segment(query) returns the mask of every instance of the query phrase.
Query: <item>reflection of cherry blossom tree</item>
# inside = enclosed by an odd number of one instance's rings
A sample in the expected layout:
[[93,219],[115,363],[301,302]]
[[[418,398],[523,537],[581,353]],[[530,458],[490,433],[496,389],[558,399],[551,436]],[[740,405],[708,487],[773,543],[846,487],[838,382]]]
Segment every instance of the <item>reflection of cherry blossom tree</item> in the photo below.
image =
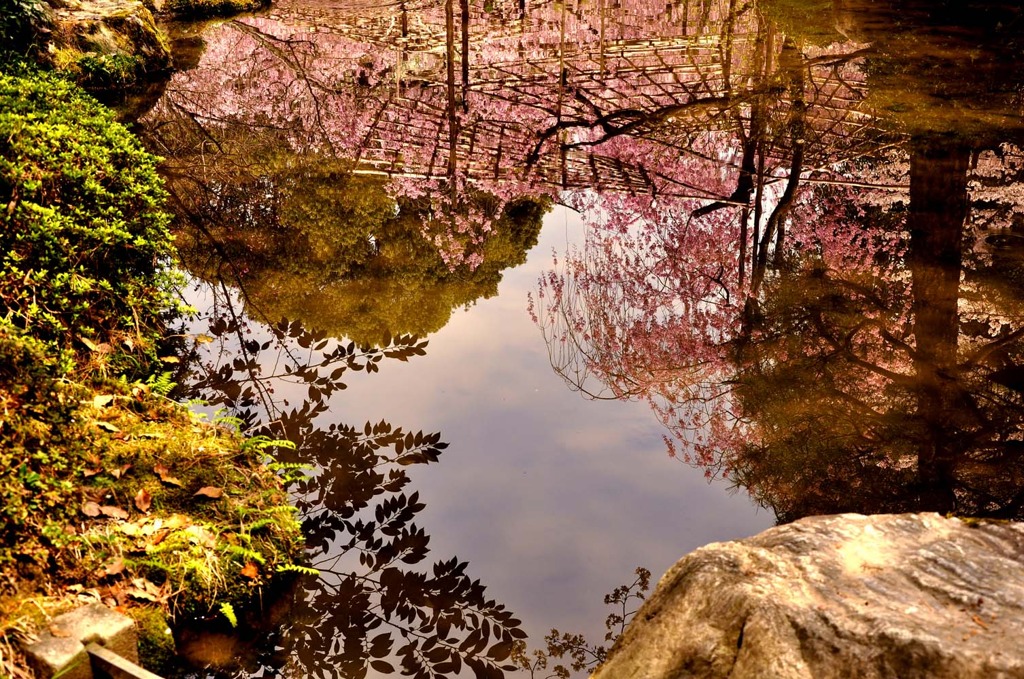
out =
[[[869,262],[878,249],[898,247],[898,238],[876,237],[869,245],[842,219],[852,190],[845,173],[881,146],[884,136],[871,132],[870,117],[858,110],[857,62],[863,55],[859,47],[804,54],[760,23],[754,30],[752,63],[748,62],[743,85],[672,107],[670,116],[635,117],[621,125],[605,126],[586,144],[604,138],[601,147],[627,161],[632,153],[657,178],[679,177],[673,185],[664,179],[652,196],[580,194],[569,202],[582,211],[589,229],[584,250],[570,254],[561,271],[544,279],[535,308],[553,349],[553,364],[569,383],[592,396],[647,399],[674,436],[666,439],[674,455],[674,438],[684,441],[685,459],[703,464],[711,474],[723,467],[723,451],[737,448],[750,433],[735,407],[732,381],[736,348],[749,339],[761,310],[762,286],[769,270],[783,267],[791,245],[836,259]],[[690,134],[687,152],[658,154],[655,150],[672,148],[666,139]],[[688,186],[688,197],[671,192],[684,181]]]
[[[778,255],[779,269],[754,292],[739,284],[735,232],[721,227],[704,230],[686,209],[632,207],[637,220],[626,232],[605,228],[542,282],[537,308],[551,343],[554,363],[571,384],[593,395],[647,399],[692,460],[712,473],[722,470],[787,519],[815,512],[935,510],[1014,516],[1024,507],[1024,493],[1002,465],[1016,461],[1023,434],[1017,376],[1022,352],[1019,299],[984,270],[990,255],[971,251],[980,223],[993,230],[992,214],[1004,215],[1003,229],[1013,224],[1013,191],[993,192],[982,204],[984,221],[968,219],[968,153],[965,147],[918,140],[912,147],[909,167],[897,153],[884,171],[910,186],[909,195],[832,184],[810,185],[794,197],[786,249]],[[1015,178],[1014,155],[1003,149],[1003,171],[988,167],[986,177]]]
[[[144,122],[166,142],[177,125],[199,126],[209,147],[231,126],[275,132],[300,152],[332,153],[350,163],[353,172],[386,176],[394,194],[428,195],[439,216],[429,229],[438,242],[453,244],[485,238],[488,222],[462,196],[482,191],[503,201],[587,186],[635,196],[690,197],[713,201],[693,209],[707,212],[750,202],[753,169],[774,171],[772,158],[793,158],[784,169],[791,185],[803,170],[802,137],[851,124],[853,107],[832,102],[856,96],[856,84],[847,81],[849,59],[821,54],[803,63],[785,56],[795,51],[776,35],[752,7],[724,3],[614,6],[525,5],[520,8],[463,6],[461,47],[456,47],[453,3],[376,8],[367,19],[335,15],[312,26],[293,7],[276,18],[253,18],[226,23],[209,33],[207,52],[196,68],[176,75],[164,99]],[[800,93],[806,70],[831,68],[835,78],[816,80],[814,117],[803,115],[803,96],[792,96],[779,116],[772,113],[770,93],[783,86]],[[450,248],[449,259],[473,262],[480,249]],[[766,219],[773,238],[781,238],[782,207]],[[764,260],[770,238],[766,231],[754,265]],[[503,23],[509,11],[518,16],[516,31]],[[725,184],[738,165],[743,167],[735,187]],[[165,142],[165,155],[190,151]],[[788,205],[792,191],[783,191],[779,206]],[[771,187],[757,186],[758,195],[772,193]],[[445,220],[448,237],[436,230]]]

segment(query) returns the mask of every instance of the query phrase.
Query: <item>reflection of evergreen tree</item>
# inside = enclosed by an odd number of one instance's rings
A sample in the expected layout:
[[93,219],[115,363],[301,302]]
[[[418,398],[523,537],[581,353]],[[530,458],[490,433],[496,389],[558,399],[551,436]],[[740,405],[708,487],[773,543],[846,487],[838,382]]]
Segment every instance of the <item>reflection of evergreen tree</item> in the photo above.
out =
[[[962,514],[1019,518],[1024,510],[1024,478],[1018,470],[1024,432],[1021,392],[1010,380],[1023,369],[1024,349],[1019,322],[1006,324],[1008,318],[1020,318],[1022,300],[1010,301],[1002,290],[977,286],[968,298],[961,290],[967,215],[967,151],[960,146],[918,144],[913,152],[908,220],[909,250],[895,269],[834,270],[812,257],[776,279],[765,299],[754,340],[742,349],[737,391],[745,416],[752,421],[757,442],[740,449],[734,462],[735,478],[784,521],[818,513],[932,510]],[[966,279],[989,280],[980,268]]]
[[473,269],[463,263],[451,270],[424,234],[432,217],[427,199],[392,199],[380,179],[353,176],[344,172],[341,162],[287,155],[265,165],[240,172],[231,167],[214,183],[191,190],[186,213],[196,217],[179,240],[184,262],[200,277],[213,280],[230,267],[246,290],[246,299],[255,315],[268,319],[293,318],[335,336],[344,336],[361,343],[377,342],[383,337],[406,333],[425,335],[444,327],[453,309],[495,295],[504,269],[525,262],[526,252],[536,243],[547,202],[521,198],[499,208],[484,194],[469,199],[482,214],[495,213],[491,228],[479,247],[483,262]]

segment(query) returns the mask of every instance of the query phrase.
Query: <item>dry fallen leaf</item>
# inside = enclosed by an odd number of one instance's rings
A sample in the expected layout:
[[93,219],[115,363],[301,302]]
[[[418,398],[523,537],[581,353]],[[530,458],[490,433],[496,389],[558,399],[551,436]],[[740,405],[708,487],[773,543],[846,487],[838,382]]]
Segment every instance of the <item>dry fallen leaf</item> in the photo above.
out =
[[110,473],[115,479],[119,479],[132,467],[132,463],[128,463],[121,466],[120,468],[110,471]]
[[143,589],[132,587],[127,590],[126,592],[128,596],[138,599],[153,602],[158,602],[159,600],[157,596],[150,593]]
[[80,601],[91,602],[98,602],[101,598],[99,592],[96,588],[89,588],[78,594],[77,597]]
[[111,423],[103,421],[94,421],[95,425],[99,428],[111,433],[115,433],[121,430],[115,425]]
[[259,577],[259,571],[256,565],[252,562],[248,562],[241,570],[241,575],[250,579],[255,579]]
[[184,530],[191,544],[201,545],[205,547],[212,548],[216,546],[216,540],[213,534],[201,526],[193,525]]
[[81,508],[82,513],[90,517],[96,517],[100,515],[101,511],[100,506],[95,502],[90,501],[84,503]]
[[189,518],[181,514],[174,514],[166,518],[165,526],[169,529],[174,530],[190,525],[191,523]]
[[125,565],[123,559],[120,557],[116,557],[105,564],[103,572],[104,576],[113,576],[122,573],[125,569]]
[[50,634],[54,637],[61,638],[67,638],[71,637],[71,632],[63,628],[56,625],[50,625],[49,630]]
[[141,531],[140,527],[138,524],[131,522],[126,522],[118,525],[119,530],[123,533],[128,536],[133,537],[137,536]]
[[205,486],[196,491],[193,496],[199,496],[214,499],[222,497],[224,491],[220,488],[211,486]]
[[90,478],[97,475],[103,471],[99,468],[88,468],[82,471],[85,478]]
[[114,395],[95,395],[93,399],[93,406],[97,408],[101,408],[111,403],[114,399]]
[[152,495],[144,488],[139,490],[134,499],[135,506],[142,512],[148,512],[149,509],[152,503]]
[[104,515],[112,518],[125,519],[129,518],[129,513],[125,510],[119,507],[113,506],[100,506],[99,511]]
[[171,475],[169,468],[162,464],[158,464],[154,466],[154,471],[158,476],[160,478],[161,482],[166,484],[180,487],[183,485],[180,480]]
[[132,586],[125,591],[127,595],[134,598],[158,603],[166,601],[169,595],[166,586],[162,588],[157,586],[145,578],[136,578],[132,580]]

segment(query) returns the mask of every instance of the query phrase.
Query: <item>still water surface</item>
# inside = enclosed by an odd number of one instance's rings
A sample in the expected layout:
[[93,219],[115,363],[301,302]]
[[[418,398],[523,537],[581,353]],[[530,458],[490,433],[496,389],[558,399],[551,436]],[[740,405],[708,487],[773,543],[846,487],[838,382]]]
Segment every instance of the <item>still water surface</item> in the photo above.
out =
[[284,0],[258,16],[183,28],[182,38],[205,45],[139,123],[164,165],[177,214],[182,259],[196,281],[193,302],[205,315],[188,331],[181,379],[195,395],[239,413],[248,424],[299,444],[281,458],[311,465],[310,477],[293,485],[321,578],[304,580],[283,606],[283,629],[241,656],[244,673],[339,676],[387,674],[501,676],[512,640],[538,647],[550,627],[603,638],[601,597],[643,565],[659,574],[684,553],[709,542],[752,535],[774,522],[817,513],[932,510],[1018,519],[1023,507],[1024,275],[1021,130],[1021,16],[1015,8],[980,3],[966,14],[927,4],[670,2],[393,4]]

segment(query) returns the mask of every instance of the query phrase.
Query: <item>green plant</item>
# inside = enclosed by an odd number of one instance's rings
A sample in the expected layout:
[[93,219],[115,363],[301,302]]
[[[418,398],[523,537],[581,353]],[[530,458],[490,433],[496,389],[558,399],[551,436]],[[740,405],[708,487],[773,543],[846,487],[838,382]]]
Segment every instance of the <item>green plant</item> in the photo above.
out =
[[[80,432],[76,420],[75,390],[61,380],[57,368],[58,362],[48,354],[45,345],[0,320],[0,414],[0,506],[0,544],[11,544],[14,539],[42,532],[47,525],[47,516],[62,515],[74,488],[67,477],[80,463],[73,451]],[[24,551],[33,552],[32,541],[28,541]]]
[[[535,649],[529,653],[525,642],[517,642],[512,653],[513,665],[527,673],[532,679],[568,679],[578,672],[591,672],[608,657],[608,647],[589,642],[584,635],[561,632],[555,628],[545,637],[546,649]],[[604,604],[615,607],[605,620],[606,630],[605,641],[612,643],[623,633],[627,624],[637,612],[639,604],[643,602],[650,585],[650,570],[638,566],[635,570],[636,577],[632,583],[619,586],[604,596]],[[550,664],[557,659],[566,659],[568,664]]]
[[220,604],[219,609],[222,614],[228,621],[232,627],[238,627],[238,619],[232,604],[224,602]]
[[142,57],[120,53],[112,54],[85,54],[78,60],[77,65],[82,73],[84,83],[91,88],[115,88],[120,89],[133,85],[137,80],[138,74],[143,71],[144,65]]
[[318,569],[310,567],[303,566],[296,564],[285,564],[277,567],[276,572],[289,572],[307,575],[319,576],[320,572]]
[[169,217],[161,208],[165,195],[156,170],[156,159],[114,118],[114,114],[69,82],[49,73],[27,71],[19,74],[0,73],[0,203],[7,208],[0,212],[0,315],[59,349],[75,349],[89,361],[116,371],[139,363],[122,359],[129,354],[154,356],[154,345],[160,334],[160,316],[176,305],[170,293],[176,281],[165,267],[173,252],[168,227]]
[[147,378],[145,383],[151,390],[155,394],[162,396],[167,396],[177,385],[172,379],[173,373],[166,371],[165,372],[155,373],[151,375]]

